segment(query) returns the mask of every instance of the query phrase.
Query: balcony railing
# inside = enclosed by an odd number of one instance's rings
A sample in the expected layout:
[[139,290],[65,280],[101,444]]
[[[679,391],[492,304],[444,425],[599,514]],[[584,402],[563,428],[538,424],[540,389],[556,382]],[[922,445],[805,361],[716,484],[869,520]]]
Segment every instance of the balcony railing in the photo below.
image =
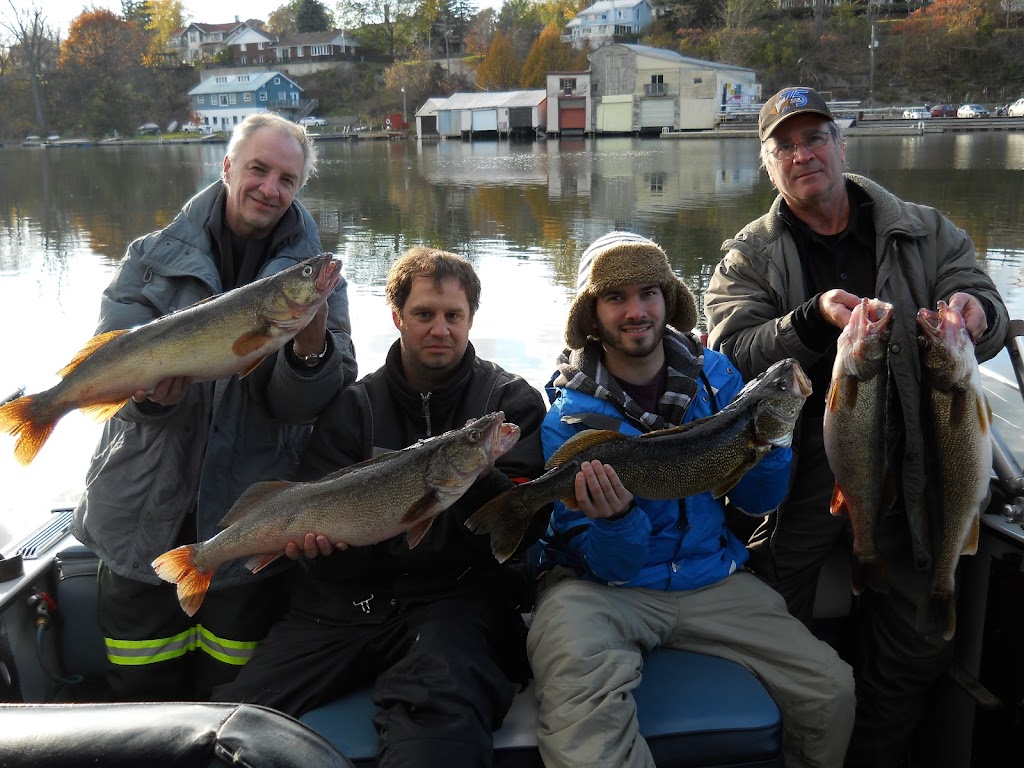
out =
[[644,96],[664,96],[668,93],[666,84],[662,83],[656,83],[654,84],[645,84],[644,89]]

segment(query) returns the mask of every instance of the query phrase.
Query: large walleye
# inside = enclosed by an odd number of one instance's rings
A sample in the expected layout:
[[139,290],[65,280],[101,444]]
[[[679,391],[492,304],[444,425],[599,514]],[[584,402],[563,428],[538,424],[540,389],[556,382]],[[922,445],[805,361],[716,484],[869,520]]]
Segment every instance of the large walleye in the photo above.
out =
[[825,451],[835,478],[835,488],[831,504],[832,515],[846,515],[850,520],[853,536],[852,590],[859,595],[867,585],[877,591],[888,591],[888,581],[884,565],[876,546],[875,529],[887,496],[885,486],[887,474],[886,441],[888,391],[888,346],[893,306],[877,299],[864,298],[855,308],[837,343],[837,351],[824,413],[823,435]]
[[117,330],[97,335],[57,374],[63,379],[50,389],[18,399],[0,407],[0,431],[17,436],[14,455],[24,466],[32,461],[61,418],[72,410],[81,409],[104,421],[112,417],[137,390],[151,390],[159,381],[174,377],[191,377],[194,382],[211,381],[238,373],[245,376],[304,328],[339,284],[341,277],[340,265],[329,252],[306,260],[282,271],[129,330]]
[[944,622],[943,637],[950,640],[955,632],[955,571],[961,555],[977,553],[980,509],[988,493],[992,469],[991,411],[983,390],[973,342],[959,312],[940,301],[936,311],[920,309],[917,316],[921,353],[923,388],[923,419],[929,426],[926,444],[933,452],[931,466],[935,467],[931,522],[933,556],[930,598],[931,606],[939,620]]
[[504,492],[473,514],[465,523],[473,532],[490,534],[493,554],[502,563],[515,551],[537,510],[558,499],[575,508],[574,479],[583,461],[597,460],[612,466],[626,488],[636,496],[656,500],[680,498],[709,491],[717,497],[725,494],[741,477],[773,448],[790,444],[795,422],[812,386],[796,359],[781,360],[746,386],[731,403],[716,414],[684,425],[633,436],[606,430],[584,430],[566,442],[549,458],[545,475]]
[[216,568],[228,560],[251,555],[245,566],[255,573],[282,555],[288,542],[297,541],[310,532],[326,536],[330,541],[363,547],[406,532],[409,548],[415,547],[429,531],[435,517],[458,500],[479,476],[489,471],[496,459],[508,451],[519,439],[519,426],[503,422],[504,414],[499,411],[471,421],[464,427],[348,467],[311,482],[268,481],[254,484],[241,496],[221,522],[224,530],[204,542],[183,546],[161,555],[151,564],[161,579],[177,583],[178,600],[186,613],[193,616],[202,603]]

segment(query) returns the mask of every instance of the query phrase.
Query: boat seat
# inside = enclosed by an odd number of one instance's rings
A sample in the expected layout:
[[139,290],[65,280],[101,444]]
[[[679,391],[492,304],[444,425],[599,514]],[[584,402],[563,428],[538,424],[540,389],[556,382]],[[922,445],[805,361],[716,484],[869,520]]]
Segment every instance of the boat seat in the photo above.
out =
[[[743,666],[724,659],[691,652],[660,648],[645,655],[642,681],[635,691],[640,731],[647,741],[659,768],[781,766],[782,723],[779,710],[757,678]],[[345,753],[357,768],[374,765],[377,740],[372,718],[376,710],[368,687],[307,712],[300,719]],[[537,707],[532,684],[517,695],[503,725],[494,735],[494,768],[543,768],[536,746]]]
[[[634,693],[637,702],[640,731],[646,737],[659,768],[700,766],[756,768],[782,765],[782,724],[779,710],[757,678],[743,666],[724,659],[690,652],[659,648],[645,656],[642,681]],[[64,616],[60,646],[64,674],[78,674],[89,678],[102,677],[104,658],[103,640],[96,621],[96,556],[83,546],[65,549],[57,556],[57,603]],[[376,709],[368,687],[350,693],[303,715],[299,721],[314,729],[356,766],[374,766],[377,737],[372,721]],[[537,705],[532,684],[517,694],[501,728],[495,734],[495,768],[543,767],[536,746]]]
[[352,764],[335,747],[309,727],[273,709],[251,705],[223,703],[125,703],[77,704],[0,704],[0,764],[6,768],[77,768],[81,766],[168,768],[310,768],[352,768]]

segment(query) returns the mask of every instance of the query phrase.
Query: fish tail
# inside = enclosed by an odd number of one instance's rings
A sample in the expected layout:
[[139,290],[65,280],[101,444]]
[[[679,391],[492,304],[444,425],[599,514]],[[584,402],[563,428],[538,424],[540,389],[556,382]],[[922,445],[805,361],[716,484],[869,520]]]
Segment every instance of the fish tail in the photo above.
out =
[[948,641],[952,639],[955,633],[956,627],[956,609],[954,597],[952,594],[945,592],[933,592],[931,598],[933,614],[943,625],[943,638]]
[[54,430],[56,420],[39,420],[38,414],[42,409],[37,401],[39,395],[28,395],[17,399],[0,407],[0,431],[17,437],[14,452],[16,459],[23,465],[29,465]]
[[867,588],[880,593],[888,593],[890,589],[890,582],[884,561],[878,556],[864,559],[853,558],[851,573],[851,584],[853,593],[860,596]]
[[152,563],[155,572],[162,580],[177,584],[177,593],[180,605],[189,616],[194,616],[201,605],[212,581],[213,571],[203,572],[195,564],[193,545],[184,545],[160,555]]
[[510,488],[474,512],[464,523],[473,533],[490,535],[492,552],[499,563],[505,562],[516,550],[528,529],[534,513],[523,503],[521,487]]

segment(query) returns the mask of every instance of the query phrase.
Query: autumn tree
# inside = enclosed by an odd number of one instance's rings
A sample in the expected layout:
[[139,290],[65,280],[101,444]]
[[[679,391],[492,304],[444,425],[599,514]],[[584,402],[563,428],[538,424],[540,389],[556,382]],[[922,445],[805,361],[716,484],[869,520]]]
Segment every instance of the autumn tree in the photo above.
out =
[[488,53],[477,70],[476,77],[478,85],[487,89],[504,90],[516,87],[519,82],[522,66],[509,40],[498,30],[492,40]]
[[385,87],[395,100],[396,105],[402,102],[402,89],[404,88],[407,101],[408,113],[407,117],[411,119],[417,107],[431,97],[444,94],[444,71],[438,64],[430,60],[429,50],[424,48],[416,50],[414,55],[409,61],[397,62],[388,67],[384,73]]
[[47,18],[40,7],[34,4],[27,9],[16,7],[13,0],[7,0],[12,14],[0,17],[0,26],[12,36],[17,52],[16,56],[29,78],[36,121],[44,137],[49,131],[42,89],[42,79],[49,52],[54,49],[58,40],[57,34],[49,24]]
[[83,13],[71,22],[66,43],[62,47],[57,66],[61,76],[61,105],[77,122],[75,127],[84,130],[88,127],[103,133],[115,130],[126,131],[143,121],[156,119],[157,115],[146,115],[144,109],[151,88],[143,62],[147,46],[146,35],[132,22],[128,22],[106,10],[91,10]]
[[417,10],[417,0],[340,0],[337,5],[339,16],[347,29],[355,29],[358,37],[365,47],[381,50],[393,56],[399,51],[411,49],[414,31],[413,18]]
[[281,6],[270,14],[266,25],[268,30],[273,33],[282,36],[294,34],[298,32],[297,19],[297,11],[300,0],[294,0]]
[[571,44],[561,41],[561,29],[553,23],[546,26],[530,50],[520,76],[520,85],[524,88],[545,88],[547,72],[585,71],[588,67],[586,53],[574,49]]
[[148,0],[149,17],[148,24],[145,28],[149,35],[149,42],[147,62],[151,66],[159,62],[167,48],[167,43],[172,32],[184,26],[187,17],[184,8],[182,0]]

